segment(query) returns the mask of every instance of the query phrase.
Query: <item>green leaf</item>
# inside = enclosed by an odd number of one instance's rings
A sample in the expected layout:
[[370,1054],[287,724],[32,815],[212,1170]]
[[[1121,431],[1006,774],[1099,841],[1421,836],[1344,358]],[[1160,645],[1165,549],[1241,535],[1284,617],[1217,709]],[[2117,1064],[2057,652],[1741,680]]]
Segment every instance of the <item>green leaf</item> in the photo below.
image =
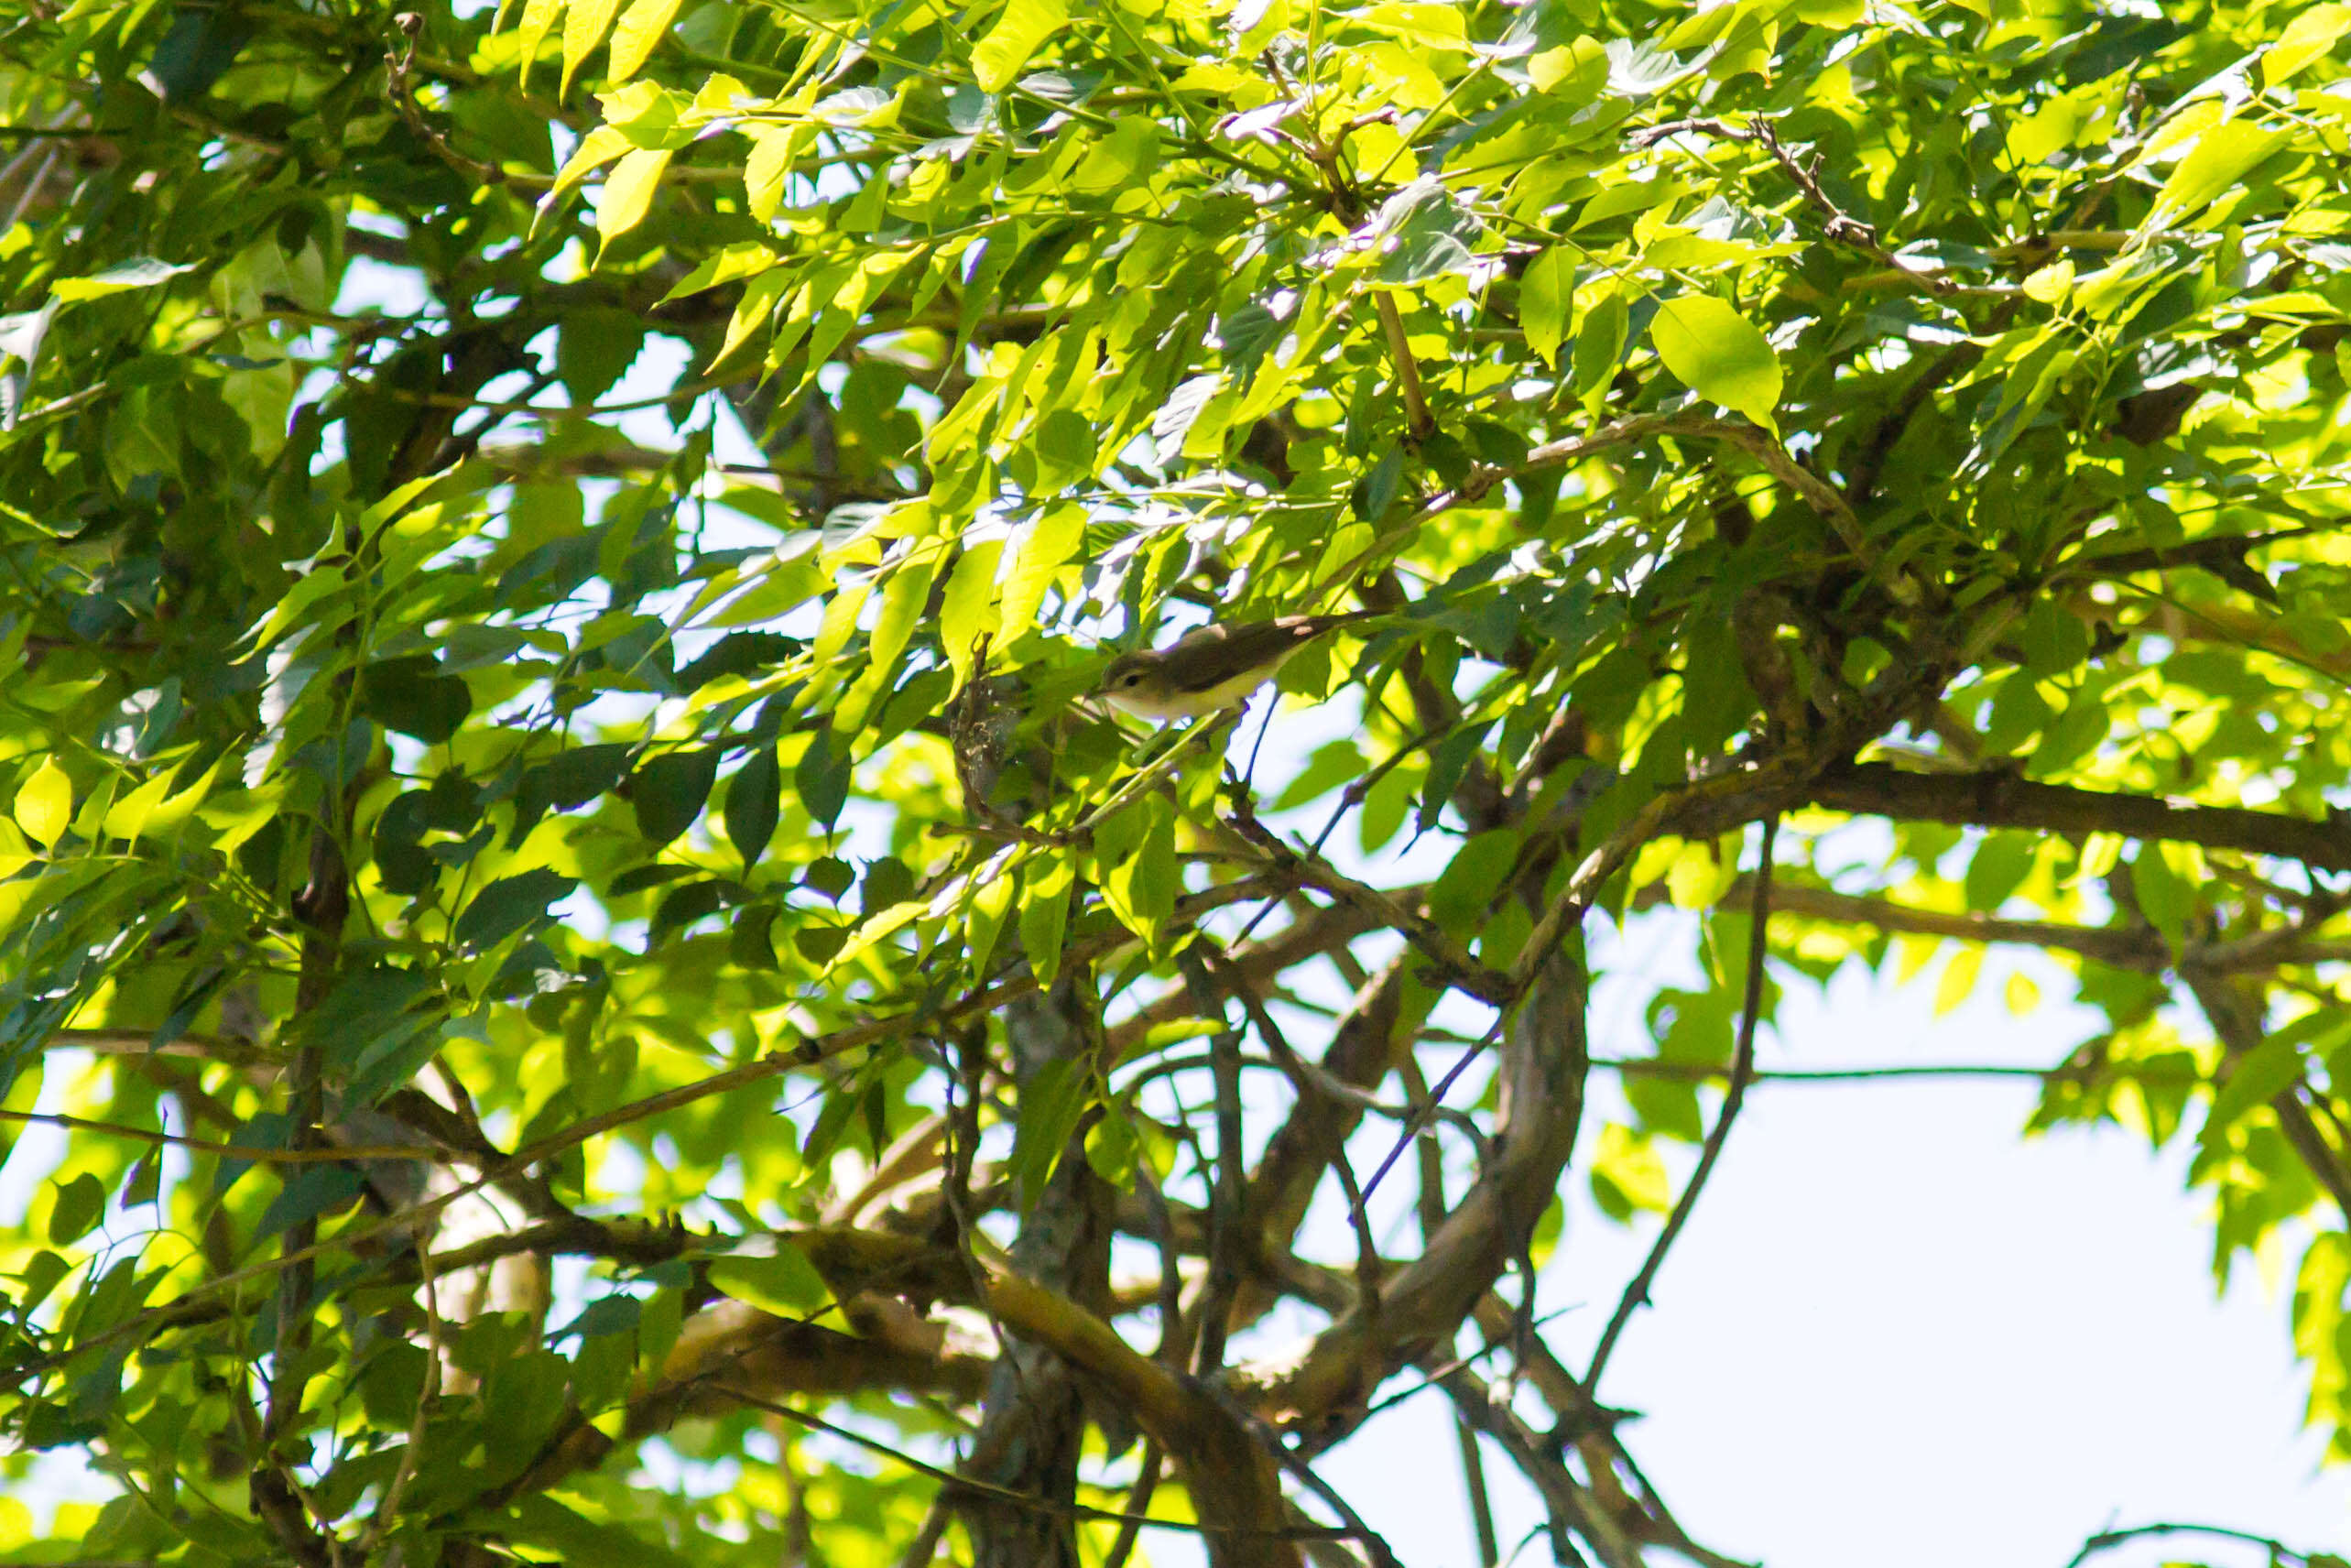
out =
[[460,946],[478,950],[486,948],[546,918],[548,906],[571,893],[577,887],[577,879],[545,869],[537,869],[491,882],[473,897],[454,924],[452,937]]
[[664,753],[643,761],[632,776],[629,792],[640,833],[651,845],[667,844],[685,833],[699,817],[715,781],[722,753],[715,746]]
[[361,713],[387,728],[435,746],[448,742],[473,711],[471,689],[463,678],[441,674],[437,663],[430,655],[419,655],[371,664],[362,674],[358,706]]
[[1000,618],[996,612],[996,582],[1004,546],[1001,540],[989,540],[967,547],[961,554],[944,589],[940,614],[941,643],[953,672],[953,690],[959,690],[972,676],[976,641],[983,635],[1000,630]]
[[1388,34],[1423,49],[1467,49],[1467,35],[1463,13],[1458,5],[1430,3],[1426,0],[1389,0],[1355,12],[1346,19],[1352,25]]
[[1536,258],[1520,280],[1519,320],[1529,347],[1554,370],[1559,365],[1559,349],[1568,331],[1576,277],[1573,253],[1564,246],[1553,246]]
[[779,1316],[797,1319],[811,1316],[824,1308],[832,1299],[832,1290],[800,1248],[781,1236],[761,1237],[765,1251],[741,1251],[712,1258],[706,1266],[711,1282],[726,1294]]
[[691,1568],[697,1558],[674,1550],[658,1541],[649,1541],[625,1524],[609,1519],[591,1519],[546,1494],[526,1494],[495,1519],[498,1535],[526,1543],[556,1562],[608,1564],[613,1568]]
[[1381,258],[1373,275],[1384,283],[1415,285],[1443,275],[1468,271],[1475,259],[1471,247],[1482,231],[1482,224],[1441,180],[1425,176],[1412,181],[1384,203],[1371,224],[1371,236]]
[[2176,953],[2184,940],[2186,921],[2198,902],[2195,887],[2172,862],[2176,851],[2167,844],[2152,842],[2142,844],[2132,865],[2132,887],[2142,914],[2157,928]]
[[1122,1191],[1133,1191],[1141,1143],[1131,1119],[1114,1104],[1105,1104],[1104,1113],[1088,1131],[1084,1146],[1085,1158],[1096,1175],[1111,1187]]
[[1430,917],[1450,934],[1460,937],[1473,933],[1484,921],[1486,911],[1518,858],[1521,836],[1515,828],[1499,828],[1477,835],[1465,842],[1430,889],[1428,903]]
[[1620,1223],[1628,1221],[1637,1210],[1664,1214],[1671,1205],[1671,1186],[1663,1163],[1648,1138],[1616,1122],[1602,1127],[1591,1168],[1590,1181],[1595,1198],[1605,1213]]
[[1014,562],[1003,592],[1000,609],[1003,631],[1012,637],[1033,627],[1046,593],[1060,571],[1074,558],[1083,544],[1085,514],[1081,506],[1066,505],[1050,507],[1017,538]]
[[366,1183],[359,1169],[346,1164],[321,1164],[294,1166],[278,1193],[274,1197],[256,1224],[252,1240],[257,1243],[300,1223],[342,1210],[358,1200]]
[[1018,77],[1023,67],[1045,40],[1067,24],[1070,16],[1064,0],[1011,0],[972,54],[973,77],[983,93],[1000,93]]
[[559,331],[556,358],[557,374],[573,405],[591,405],[613,387],[638,357],[647,338],[647,323],[642,316],[616,309],[586,306],[566,310]]
[[762,223],[773,223],[780,209],[785,180],[800,150],[806,145],[806,135],[801,129],[770,125],[748,127],[755,147],[746,163],[745,176],[748,209],[754,219]]
[[1709,295],[1690,295],[1661,302],[1649,326],[1650,337],[1668,370],[1701,396],[1740,413],[1777,435],[1774,415],[1783,384],[1779,359],[1763,334],[1729,305]]
[[1041,985],[1050,985],[1058,973],[1069,911],[1070,893],[1074,880],[1074,868],[1069,861],[1058,858],[1030,865],[1022,878],[1018,928],[1029,964]]
[[106,1206],[107,1188],[96,1176],[85,1171],[59,1185],[50,1211],[47,1235],[52,1245],[64,1246],[79,1240],[96,1225]]
[[303,1038],[321,1050],[330,1067],[343,1073],[353,1072],[372,1048],[387,1040],[405,1039],[430,1023],[427,1017],[412,1016],[411,1009],[435,989],[430,976],[421,971],[373,964],[350,970],[300,1020]]
[[812,819],[830,827],[836,822],[844,805],[852,781],[852,761],[848,746],[829,728],[817,728],[795,768],[794,787],[800,804]]
[[[722,814],[729,842],[742,858],[746,876],[767,848],[779,820],[780,773],[777,749],[771,745],[756,749],[730,779]],[[819,731],[820,740],[828,733]]]
[[517,790],[515,823],[508,841],[518,844],[550,810],[569,811],[586,804],[616,789],[629,766],[633,747],[625,744],[610,743],[570,748],[525,770]]
[[1306,764],[1269,803],[1268,809],[1274,811],[1290,811],[1360,776],[1367,768],[1367,762],[1353,738],[1343,737],[1324,743],[1311,755]]
[[1577,327],[1573,364],[1573,390],[1578,397],[1588,397],[1613,378],[1621,362],[1628,328],[1628,309],[1623,298],[1613,290],[1602,296]]
[[2267,1039],[2230,1065],[2226,1082],[2215,1094],[2198,1140],[2206,1149],[2219,1146],[2221,1135],[2258,1107],[2264,1106],[2303,1077],[2306,1068],[2297,1041],[2282,1036]]
[[1108,136],[1092,147],[1063,180],[1063,188],[1084,194],[1104,194],[1122,190],[1148,176],[1158,163],[1159,134],[1156,121],[1145,115],[1122,116]]
[[[1104,868],[1102,882],[1105,898],[1120,920],[1158,951],[1169,936],[1167,929],[1181,887],[1181,873],[1175,848],[1173,811],[1165,800],[1151,795],[1097,829],[1096,848]],[[1114,824],[1126,823],[1129,831],[1123,835],[1113,834]],[[1122,836],[1125,841],[1116,849],[1104,847]]]
[[1066,1057],[1045,1062],[1021,1088],[1013,1149],[1006,1170],[1015,1181],[1023,1208],[1035,1206],[1094,1096],[1094,1076],[1088,1062]]

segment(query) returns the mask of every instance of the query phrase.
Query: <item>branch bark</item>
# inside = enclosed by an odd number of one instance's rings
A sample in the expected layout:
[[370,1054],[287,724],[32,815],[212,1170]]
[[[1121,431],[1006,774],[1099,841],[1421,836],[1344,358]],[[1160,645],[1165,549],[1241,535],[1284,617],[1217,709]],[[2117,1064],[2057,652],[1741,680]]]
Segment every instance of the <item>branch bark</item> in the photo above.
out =
[[1579,938],[1557,944],[1536,968],[1534,984],[1505,1028],[1500,1094],[1490,1159],[1480,1176],[1416,1259],[1393,1276],[1373,1312],[1358,1305],[1325,1330],[1286,1368],[1258,1372],[1258,1406],[1318,1445],[1351,1429],[1381,1380],[1453,1332],[1522,1249],[1573,1151],[1589,1063],[1584,1017],[1587,991]]
[[2150,796],[2096,791],[2031,782],[2006,771],[1952,774],[1914,773],[1870,762],[1834,769],[1812,779],[1807,791],[1812,803],[1856,814],[1934,821],[1958,825],[2020,827],[2068,833],[2113,833],[2141,840],[2164,840],[2297,861],[2313,869],[2351,872],[2351,822],[2313,820],[2239,808],[2182,803]]

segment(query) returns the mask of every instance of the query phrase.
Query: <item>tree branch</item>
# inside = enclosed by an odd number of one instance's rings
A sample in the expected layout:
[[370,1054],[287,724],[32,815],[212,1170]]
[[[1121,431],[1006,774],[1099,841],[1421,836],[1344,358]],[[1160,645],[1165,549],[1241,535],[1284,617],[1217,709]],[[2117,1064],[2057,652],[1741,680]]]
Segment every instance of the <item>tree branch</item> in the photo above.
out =
[[2351,872],[2351,825],[2229,807],[2178,803],[2155,797],[2096,791],[2031,782],[2006,771],[1953,774],[1912,773],[1883,764],[1863,763],[1830,770],[1811,781],[1806,792],[1812,803],[1845,812],[1987,827],[2019,827],[2069,833],[2112,833],[2139,840],[2164,840],[2297,861],[2314,869]]
[[2089,1537],[2065,1568],[2076,1568],[2095,1555],[2139,1539],[2176,1535],[2193,1535],[2259,1546],[2269,1552],[2273,1563],[2309,1564],[2314,1561],[2313,1554],[2299,1552],[2277,1539],[2225,1527],[2179,1522],[2161,1522],[2102,1532]]

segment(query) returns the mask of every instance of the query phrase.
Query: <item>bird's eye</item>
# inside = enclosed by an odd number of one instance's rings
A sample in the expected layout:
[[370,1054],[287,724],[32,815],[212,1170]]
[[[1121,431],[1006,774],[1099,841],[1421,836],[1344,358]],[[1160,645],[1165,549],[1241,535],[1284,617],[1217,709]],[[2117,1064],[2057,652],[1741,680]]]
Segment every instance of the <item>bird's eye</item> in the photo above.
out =
[[1120,682],[1121,686],[1131,688],[1140,683],[1143,676],[1138,672],[1130,672],[1121,678]]

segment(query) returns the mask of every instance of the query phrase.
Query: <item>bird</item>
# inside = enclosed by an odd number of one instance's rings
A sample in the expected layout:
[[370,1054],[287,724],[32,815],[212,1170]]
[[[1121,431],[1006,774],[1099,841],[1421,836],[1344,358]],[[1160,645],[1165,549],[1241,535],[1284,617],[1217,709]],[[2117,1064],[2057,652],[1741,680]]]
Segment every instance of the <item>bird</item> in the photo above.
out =
[[1263,621],[1208,625],[1190,632],[1164,649],[1131,651],[1114,659],[1105,670],[1099,691],[1106,701],[1129,714],[1158,724],[1195,719],[1238,704],[1276,674],[1283,664],[1314,639],[1341,626],[1369,618],[1369,611],[1333,615],[1285,616]]

